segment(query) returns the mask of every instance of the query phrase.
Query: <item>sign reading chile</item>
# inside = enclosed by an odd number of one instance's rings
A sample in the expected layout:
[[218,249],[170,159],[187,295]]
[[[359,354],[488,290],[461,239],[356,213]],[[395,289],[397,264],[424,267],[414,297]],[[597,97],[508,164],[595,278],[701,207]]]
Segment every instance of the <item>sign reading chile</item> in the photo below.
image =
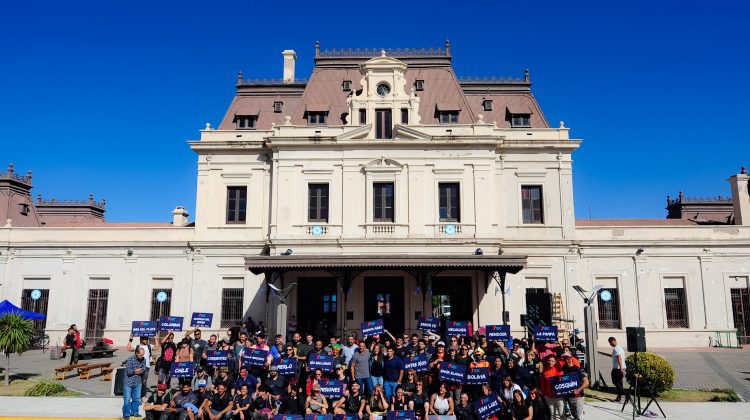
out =
[[382,318],[377,320],[369,321],[361,323],[362,335],[365,336],[370,336],[382,334],[384,333],[384,326]]
[[190,327],[210,328],[212,324],[213,313],[196,312],[192,312]]
[[479,419],[484,419],[490,417],[496,413],[502,410],[503,406],[502,402],[497,394],[493,392],[493,393],[478,400],[472,404],[474,411],[476,415]]
[[534,340],[537,341],[556,342],[558,339],[558,330],[557,326],[552,326],[538,325],[533,327]]
[[172,377],[181,378],[191,378],[194,373],[194,362],[173,362],[170,368],[170,372]]
[[439,379],[442,380],[451,382],[462,383],[464,382],[466,374],[466,365],[443,361],[439,363]]

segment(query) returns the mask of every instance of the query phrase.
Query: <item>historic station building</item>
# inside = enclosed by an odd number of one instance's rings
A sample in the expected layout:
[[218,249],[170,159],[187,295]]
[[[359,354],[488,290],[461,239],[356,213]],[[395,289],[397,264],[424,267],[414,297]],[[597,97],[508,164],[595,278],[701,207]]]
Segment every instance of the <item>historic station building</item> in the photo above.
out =
[[[12,168],[0,174],[0,292],[1,298],[48,315],[40,325],[56,339],[73,323],[84,326],[86,337],[110,337],[123,344],[133,320],[157,319],[161,315],[187,316],[196,311],[215,313],[213,330],[221,330],[248,316],[267,323],[271,334],[284,329],[294,315],[301,331],[312,330],[323,319],[329,332],[357,331],[361,322],[383,316],[389,331],[414,331],[419,314],[471,321],[474,326],[501,323],[504,309],[514,332],[522,332],[521,318],[542,293],[550,293],[553,318],[573,320],[583,329],[583,302],[572,286],[590,290],[601,285],[611,299],[594,298],[602,345],[608,335],[623,336],[625,326],[645,326],[649,346],[703,346],[720,330],[749,334],[750,202],[746,172],[730,176],[731,198],[701,201],[682,196],[668,200],[669,218],[642,220],[575,220],[571,157],[581,144],[562,123],[550,125],[532,93],[529,72],[519,78],[460,78],[454,73],[449,43],[444,48],[423,50],[316,50],[314,70],[306,81],[295,77],[296,52],[283,51],[283,79],[256,81],[237,76],[237,91],[217,129],[206,125],[198,140],[187,142],[197,155],[197,194],[192,224],[184,207],[175,207],[171,223],[112,223],[104,220],[105,202],[45,200],[32,194],[32,174],[21,175]],[[555,320],[563,330],[574,328],[571,322]],[[717,191],[725,188],[724,180],[717,180]]]

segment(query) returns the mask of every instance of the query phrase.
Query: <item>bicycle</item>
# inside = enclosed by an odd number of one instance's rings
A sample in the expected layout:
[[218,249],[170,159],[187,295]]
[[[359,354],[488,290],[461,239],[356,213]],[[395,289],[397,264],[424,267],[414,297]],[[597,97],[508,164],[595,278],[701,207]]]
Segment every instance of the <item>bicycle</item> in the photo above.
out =
[[49,335],[42,330],[37,330],[32,337],[31,342],[31,346],[41,348],[44,350],[47,349],[50,343],[50,339]]

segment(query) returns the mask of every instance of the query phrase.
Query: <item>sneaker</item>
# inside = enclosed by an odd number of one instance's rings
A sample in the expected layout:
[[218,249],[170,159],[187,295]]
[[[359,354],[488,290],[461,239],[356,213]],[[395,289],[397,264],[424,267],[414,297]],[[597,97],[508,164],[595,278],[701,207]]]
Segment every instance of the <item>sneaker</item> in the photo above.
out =
[[143,417],[139,414],[135,414],[130,417],[138,418],[140,418]]

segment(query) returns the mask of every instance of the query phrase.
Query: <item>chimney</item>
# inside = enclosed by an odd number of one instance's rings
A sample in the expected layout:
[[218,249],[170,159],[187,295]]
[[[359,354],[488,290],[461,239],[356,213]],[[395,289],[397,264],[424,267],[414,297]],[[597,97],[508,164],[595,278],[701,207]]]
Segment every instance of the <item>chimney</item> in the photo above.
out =
[[750,179],[750,175],[748,175],[745,167],[742,167],[741,172],[738,174],[732,176],[727,180],[730,183],[732,196],[734,216],[734,225],[741,225],[750,226],[750,197],[749,193]]
[[297,57],[294,50],[283,50],[282,53],[284,62],[283,67],[283,83],[293,83],[295,80],[295,65]]
[[178,227],[183,227],[190,223],[188,219],[189,215],[185,208],[181,206],[176,206],[172,213],[173,215],[173,226]]

